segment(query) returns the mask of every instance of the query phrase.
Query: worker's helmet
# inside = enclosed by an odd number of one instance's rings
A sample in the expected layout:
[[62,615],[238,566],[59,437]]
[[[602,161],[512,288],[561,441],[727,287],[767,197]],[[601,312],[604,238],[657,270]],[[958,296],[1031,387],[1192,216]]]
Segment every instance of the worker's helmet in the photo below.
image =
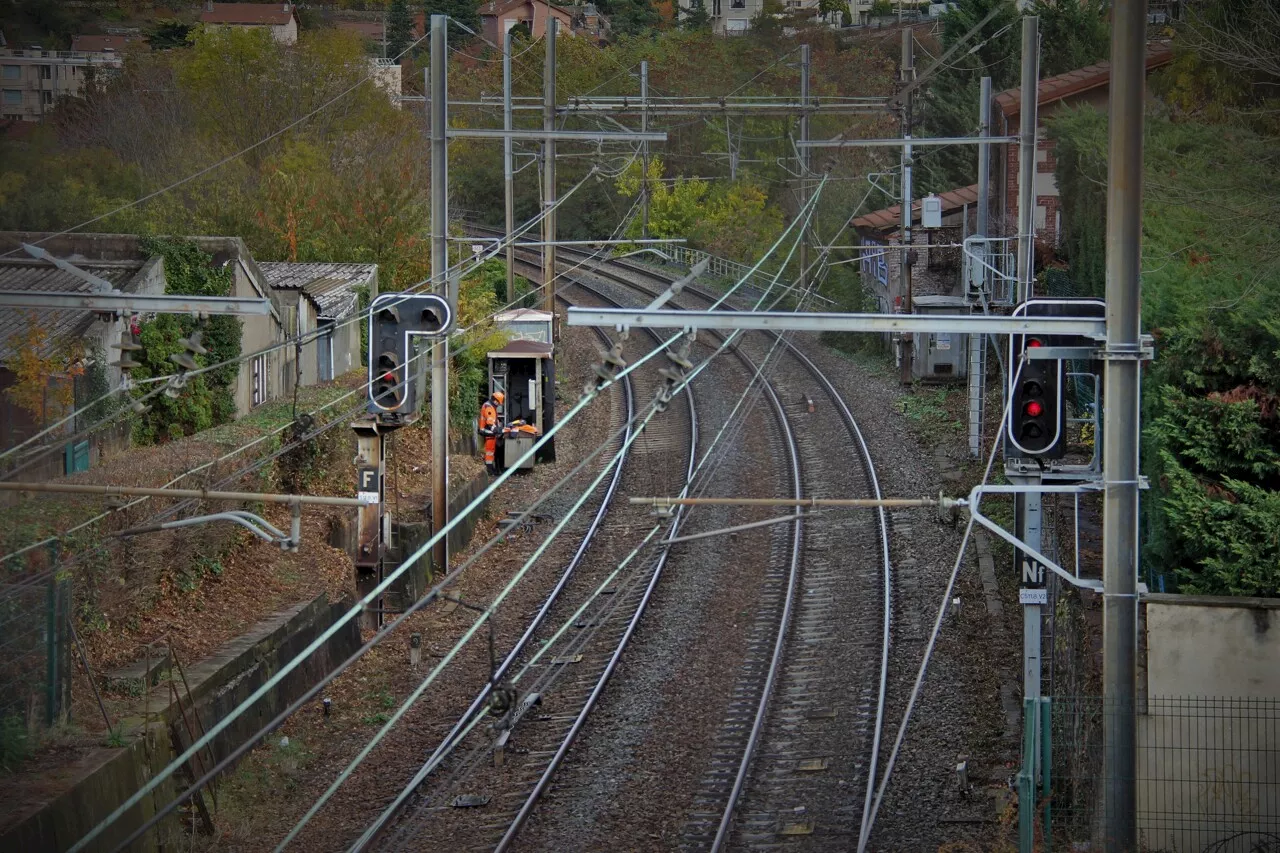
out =
[[495,402],[500,405],[504,403],[505,399],[505,394],[500,391],[495,391],[492,396]]

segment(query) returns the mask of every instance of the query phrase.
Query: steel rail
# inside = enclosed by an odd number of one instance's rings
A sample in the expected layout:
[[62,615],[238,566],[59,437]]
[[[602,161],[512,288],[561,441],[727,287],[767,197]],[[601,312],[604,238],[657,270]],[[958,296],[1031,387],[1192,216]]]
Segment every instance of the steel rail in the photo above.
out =
[[[508,672],[524,651],[582,562],[611,505],[621,480],[630,450],[634,423],[635,397],[631,376],[626,376],[623,382],[623,392],[626,406],[627,428],[618,440],[622,457],[615,469],[598,508],[572,557],[557,582],[523,633],[466,710],[392,804],[365,832],[352,850],[364,850],[385,827],[394,813],[422,783],[433,769],[460,743],[471,719],[482,710],[494,687]],[[603,331],[597,330],[597,334],[608,346],[611,342]]]
[[[639,622],[646,610],[669,557],[670,544],[661,549],[648,584],[610,658],[571,726],[534,787],[504,833],[495,849],[495,853],[501,853],[508,850],[547,788],[598,701],[630,642]],[[691,388],[687,384],[684,389],[690,412],[690,449],[685,479],[687,489],[696,464],[698,422]],[[597,290],[574,278],[566,276],[567,281],[607,302],[615,302]],[[669,536],[677,535],[685,514],[684,508],[679,508],[669,529]]]
[[[793,524],[790,563],[787,570],[788,580],[773,650],[750,733],[711,848],[713,852],[721,850],[727,840],[738,802],[745,788],[754,756],[762,734],[774,688],[783,667],[790,621],[796,605],[796,594],[800,573],[804,530],[802,520],[796,519]],[[770,382],[765,380],[761,386],[775,413],[788,453],[793,495],[798,499],[802,497],[801,473],[797,443],[788,418]],[[596,265],[588,271],[626,287],[656,296],[640,286]],[[740,348],[734,347],[734,354],[754,376],[761,370]],[[657,274],[627,266],[632,270],[656,279]],[[497,851],[506,851],[509,840],[505,836]],[[713,336],[724,342],[728,336],[714,331]],[[664,559],[669,550],[668,546],[663,552]],[[515,837],[509,830],[508,836]]]
[[[873,726],[873,738],[868,771],[868,781],[859,836],[859,850],[865,849],[868,824],[874,795],[875,781],[883,732],[887,689],[888,658],[891,644],[892,596],[892,568],[890,556],[887,518],[883,505],[877,508],[880,533],[883,586],[883,608],[881,662],[876,715]],[[873,460],[861,430],[842,396],[818,366],[789,340],[782,339],[783,345],[823,387],[833,401],[859,449],[860,462],[866,471],[871,488],[877,500],[883,499]],[[598,264],[584,269],[651,296],[657,295],[637,284],[626,280],[609,271],[600,269]],[[615,260],[613,264],[634,273],[667,283],[670,277],[640,266]],[[697,287],[686,285],[683,292],[712,302],[716,298]],[[717,834],[712,850],[718,850],[726,839],[722,835],[725,824],[722,819],[721,831]],[[734,801],[741,793],[739,789],[732,797],[724,815],[729,816],[736,805]],[[781,333],[770,332],[775,339],[781,339]],[[741,359],[748,358],[736,349]]]

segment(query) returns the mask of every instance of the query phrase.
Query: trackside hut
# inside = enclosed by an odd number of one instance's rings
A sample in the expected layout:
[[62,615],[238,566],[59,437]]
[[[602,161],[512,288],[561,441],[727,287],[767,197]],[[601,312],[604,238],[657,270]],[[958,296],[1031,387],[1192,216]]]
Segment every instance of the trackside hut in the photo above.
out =
[[[296,375],[304,386],[330,380],[361,366],[361,328],[364,322],[359,316],[361,294],[366,293],[370,301],[378,295],[378,269],[377,264],[261,262],[259,266],[272,290],[284,309],[286,330],[290,336],[301,335],[306,337]],[[290,390],[293,376],[286,376],[286,385]]]

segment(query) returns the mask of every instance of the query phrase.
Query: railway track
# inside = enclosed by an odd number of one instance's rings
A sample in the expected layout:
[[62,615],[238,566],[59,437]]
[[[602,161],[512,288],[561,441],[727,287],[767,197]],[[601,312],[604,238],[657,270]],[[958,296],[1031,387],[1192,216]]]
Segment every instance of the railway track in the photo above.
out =
[[[662,457],[661,472],[680,470],[670,464],[674,454],[687,453],[686,473],[693,469],[698,425],[691,391],[687,388],[672,410],[655,417],[634,441],[629,426],[620,446],[631,444],[626,463],[617,466],[605,496],[566,570],[499,669],[494,682],[509,677],[519,696],[496,730],[484,724],[492,684],[477,694],[470,707],[407,786],[393,818],[372,827],[355,847],[398,850],[415,847],[506,849],[536,805],[615,670],[651,598],[667,560],[668,549],[660,547],[652,557],[634,560],[639,547],[623,554],[652,521],[641,508],[614,506],[619,487],[641,469],[644,488],[654,488],[654,457]],[[634,383],[624,376],[625,414],[615,418],[614,429],[632,421],[636,411]],[[541,629],[550,614],[569,619],[553,636]],[[688,477],[662,476],[660,488],[681,490]],[[592,548],[609,512],[609,546]],[[685,513],[675,513],[662,535],[674,535]],[[521,748],[511,745],[516,728]],[[436,773],[444,778],[424,785]]]
[[[681,836],[681,848],[692,850],[734,848],[861,849],[867,841],[869,807],[875,783],[886,700],[892,587],[886,515],[880,510],[826,523],[792,522],[791,553],[772,552],[757,618],[750,629],[749,651],[695,803]],[[778,458],[788,458],[796,497],[881,496],[874,465],[856,420],[836,387],[811,358],[780,335],[763,333],[743,337],[734,351],[752,373],[775,359],[773,381],[762,383],[762,392],[779,425],[782,446]],[[582,271],[639,293],[645,302],[659,294],[672,279],[634,265],[614,264],[612,270],[585,259]],[[716,297],[695,287],[687,287],[672,307],[692,298],[710,304]],[[590,259],[589,253],[561,250],[569,258]],[[773,385],[787,389],[784,402]]]

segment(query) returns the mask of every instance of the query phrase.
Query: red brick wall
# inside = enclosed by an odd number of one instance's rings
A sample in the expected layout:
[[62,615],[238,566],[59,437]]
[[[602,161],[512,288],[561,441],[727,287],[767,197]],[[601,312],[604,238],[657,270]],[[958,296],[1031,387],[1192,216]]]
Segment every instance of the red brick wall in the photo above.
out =
[[[1019,149],[1016,143],[1006,144],[1006,169],[1007,183],[1006,208],[1009,212],[1010,221],[1016,223],[1018,214],[1019,160]],[[1037,206],[1045,208],[1045,226],[1037,231],[1037,241],[1056,246],[1056,215],[1059,208],[1058,196],[1040,195],[1036,197]],[[1038,139],[1037,150],[1045,152],[1045,160],[1036,162],[1036,172],[1052,174],[1056,168],[1056,141],[1049,139]]]

